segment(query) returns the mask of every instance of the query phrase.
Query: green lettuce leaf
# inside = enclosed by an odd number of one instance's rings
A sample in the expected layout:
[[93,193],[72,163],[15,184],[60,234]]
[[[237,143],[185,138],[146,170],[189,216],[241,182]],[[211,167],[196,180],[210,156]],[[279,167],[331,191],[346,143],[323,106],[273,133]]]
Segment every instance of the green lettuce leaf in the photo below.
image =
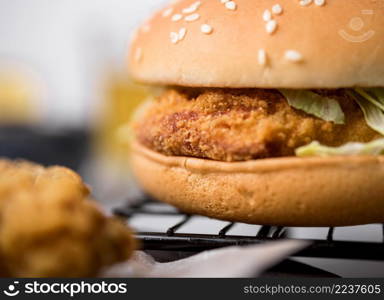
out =
[[[348,93],[358,104],[364,113],[365,119],[369,127],[383,135],[384,135],[384,114],[383,109],[380,104],[381,102],[384,106],[384,98],[375,97],[375,98],[370,95],[370,93],[365,90],[357,89],[354,91],[349,90]],[[378,96],[380,93],[378,90]]]
[[382,98],[381,95],[382,90],[378,88],[376,89],[368,89],[356,88],[355,90],[357,94],[358,94],[366,100],[368,101],[377,107],[382,110],[384,110],[384,94]]
[[348,143],[342,146],[338,147],[330,147],[322,145],[319,142],[315,141],[305,146],[296,149],[296,155],[300,157],[305,157],[318,156],[323,157],[332,156],[363,155],[384,155],[384,138],[367,143]]
[[372,88],[367,90],[370,92],[378,98],[381,103],[384,103],[384,88]]
[[321,96],[315,93],[308,90],[296,90],[282,89],[278,90],[284,95],[290,105],[295,108],[303,111],[307,113],[315,116],[326,121],[330,121],[339,124],[344,124],[345,120],[345,116],[338,102],[334,99],[326,97]]

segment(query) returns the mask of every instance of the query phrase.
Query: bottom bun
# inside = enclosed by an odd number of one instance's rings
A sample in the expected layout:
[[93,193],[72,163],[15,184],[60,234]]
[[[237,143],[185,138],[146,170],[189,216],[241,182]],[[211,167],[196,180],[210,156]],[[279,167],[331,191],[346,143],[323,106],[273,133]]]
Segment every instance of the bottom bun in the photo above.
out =
[[304,158],[292,157],[268,159],[232,163],[185,157],[168,157],[152,151],[134,142],[132,146],[132,165],[133,171],[143,188],[153,197],[173,205],[186,213],[203,215],[214,218],[231,221],[265,225],[298,226],[343,226],[372,223],[380,223],[384,221],[384,156],[356,156],[319,158]]

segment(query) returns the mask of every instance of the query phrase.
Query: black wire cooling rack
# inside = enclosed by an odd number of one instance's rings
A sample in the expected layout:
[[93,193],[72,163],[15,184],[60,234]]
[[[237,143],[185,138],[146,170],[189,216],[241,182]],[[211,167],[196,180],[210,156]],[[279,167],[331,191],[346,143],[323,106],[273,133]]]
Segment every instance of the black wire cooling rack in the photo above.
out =
[[[179,233],[183,227],[187,226],[196,216],[183,213],[166,204],[163,204],[148,197],[146,197],[138,201],[136,199],[135,204],[127,204],[114,209],[114,214],[128,220],[137,216],[142,215],[149,217],[164,216],[177,216],[180,220],[163,231],[159,232],[141,231],[137,232],[136,236],[140,240],[144,250],[154,250],[177,251],[198,252],[228,246],[258,244],[277,240],[288,239],[292,239],[289,234],[291,229],[278,226],[259,226],[255,225],[255,230],[254,235],[232,235],[227,233],[238,223],[228,222],[214,234],[204,234],[192,232],[187,232]],[[307,237],[303,238],[294,238],[309,241],[310,245],[305,249],[295,254],[295,256],[306,257],[352,259],[384,261],[384,224],[379,224],[374,228],[377,228],[380,240],[375,242],[338,240],[334,238],[336,232],[342,228],[327,227],[327,233],[323,239]]]

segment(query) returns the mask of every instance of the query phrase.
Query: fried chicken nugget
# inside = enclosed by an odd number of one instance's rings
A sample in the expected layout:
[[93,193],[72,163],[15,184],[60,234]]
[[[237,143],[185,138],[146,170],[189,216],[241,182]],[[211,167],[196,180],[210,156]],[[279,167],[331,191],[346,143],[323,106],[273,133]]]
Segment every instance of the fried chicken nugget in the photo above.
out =
[[63,167],[55,167],[45,168],[38,165],[25,162],[12,162],[0,159],[0,267],[2,276],[31,277],[85,277],[96,276],[104,267],[128,259],[136,245],[131,232],[120,220],[105,217],[94,203],[89,199],[89,190],[77,174]]

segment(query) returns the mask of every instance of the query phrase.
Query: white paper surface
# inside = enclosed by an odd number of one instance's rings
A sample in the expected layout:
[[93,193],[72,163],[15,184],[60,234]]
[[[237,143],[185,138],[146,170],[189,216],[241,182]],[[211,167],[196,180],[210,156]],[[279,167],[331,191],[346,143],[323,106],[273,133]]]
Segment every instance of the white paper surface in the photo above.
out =
[[285,241],[272,242],[258,245],[239,247],[229,247],[203,252],[193,256],[173,262],[165,263],[158,263],[150,256],[140,251],[135,252],[134,256],[128,261],[122,264],[117,265],[105,271],[102,277],[153,277],[157,278],[161,277],[174,278],[229,278],[250,277],[259,275],[267,269],[277,264],[294,253],[308,246],[308,242],[296,240],[283,240]]

